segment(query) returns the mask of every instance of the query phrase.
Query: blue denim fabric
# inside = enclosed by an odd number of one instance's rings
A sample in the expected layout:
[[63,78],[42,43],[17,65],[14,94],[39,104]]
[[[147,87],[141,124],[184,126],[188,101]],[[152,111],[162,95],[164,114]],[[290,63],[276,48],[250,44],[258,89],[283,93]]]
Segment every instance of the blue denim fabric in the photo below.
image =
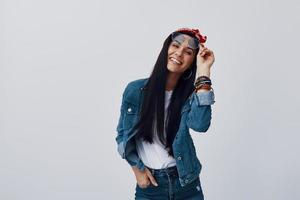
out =
[[140,188],[136,183],[135,194],[135,200],[203,200],[204,196],[202,190],[199,177],[190,183],[183,187],[181,186],[178,175],[177,171],[176,166],[170,168],[158,170],[150,170],[158,184],[158,187],[151,184],[146,188]]
[[[184,186],[196,180],[199,176],[202,166],[197,157],[196,152],[192,138],[188,129],[192,129],[197,132],[206,132],[210,126],[211,118],[211,105],[215,103],[213,89],[212,91],[202,92],[193,92],[184,104],[181,113],[181,118],[178,131],[172,145],[178,171],[180,184]],[[146,167],[139,157],[136,150],[136,146],[134,138],[135,132],[133,129],[134,124],[137,123],[139,115],[138,114],[142,104],[144,87],[147,82],[148,78],[140,79],[128,83],[123,93],[119,121],[116,130],[118,134],[115,139],[118,146],[118,151],[122,158],[126,160],[131,166],[135,166],[143,171]]]

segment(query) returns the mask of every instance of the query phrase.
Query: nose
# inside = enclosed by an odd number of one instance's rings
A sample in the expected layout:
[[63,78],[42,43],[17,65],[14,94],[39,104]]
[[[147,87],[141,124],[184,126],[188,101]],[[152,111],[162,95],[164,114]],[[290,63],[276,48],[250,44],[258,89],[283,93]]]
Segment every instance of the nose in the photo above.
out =
[[183,52],[183,48],[177,48],[175,52],[175,53],[177,56],[181,56]]

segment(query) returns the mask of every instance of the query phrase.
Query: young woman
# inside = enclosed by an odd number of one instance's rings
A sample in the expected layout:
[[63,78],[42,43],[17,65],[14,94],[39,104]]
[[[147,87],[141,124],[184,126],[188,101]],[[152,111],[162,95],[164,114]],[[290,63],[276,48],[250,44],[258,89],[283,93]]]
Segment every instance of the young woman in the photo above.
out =
[[204,46],[207,36],[202,36],[198,29],[181,28],[175,31],[166,38],[153,70],[149,78],[138,79],[128,83],[123,93],[119,121],[116,129],[118,133],[116,139],[119,153],[131,166],[136,178],[135,199],[140,200],[167,200],[171,199],[194,200],[204,200],[199,176],[201,169],[201,164],[197,157],[193,141],[190,134],[189,129],[199,132],[207,132],[211,122],[211,106],[214,102],[214,94],[210,78],[210,70],[215,59],[212,51]]

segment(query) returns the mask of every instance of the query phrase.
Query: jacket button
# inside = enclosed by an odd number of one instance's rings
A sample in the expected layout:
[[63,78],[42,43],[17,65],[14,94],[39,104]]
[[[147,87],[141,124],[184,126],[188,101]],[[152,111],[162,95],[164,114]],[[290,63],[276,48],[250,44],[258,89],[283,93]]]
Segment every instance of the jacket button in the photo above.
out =
[[128,112],[131,112],[132,110],[132,108],[128,108]]
[[176,159],[181,160],[181,156],[180,156]]

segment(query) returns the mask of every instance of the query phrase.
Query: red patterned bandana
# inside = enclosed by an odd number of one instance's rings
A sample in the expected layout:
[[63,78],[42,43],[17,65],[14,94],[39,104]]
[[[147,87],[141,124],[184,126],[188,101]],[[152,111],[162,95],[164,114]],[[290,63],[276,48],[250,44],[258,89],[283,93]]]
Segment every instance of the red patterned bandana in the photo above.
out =
[[186,33],[190,33],[194,35],[199,41],[201,43],[205,43],[207,39],[207,36],[200,35],[202,34],[200,33],[199,29],[182,28],[181,28],[177,30],[175,31],[177,32]]

